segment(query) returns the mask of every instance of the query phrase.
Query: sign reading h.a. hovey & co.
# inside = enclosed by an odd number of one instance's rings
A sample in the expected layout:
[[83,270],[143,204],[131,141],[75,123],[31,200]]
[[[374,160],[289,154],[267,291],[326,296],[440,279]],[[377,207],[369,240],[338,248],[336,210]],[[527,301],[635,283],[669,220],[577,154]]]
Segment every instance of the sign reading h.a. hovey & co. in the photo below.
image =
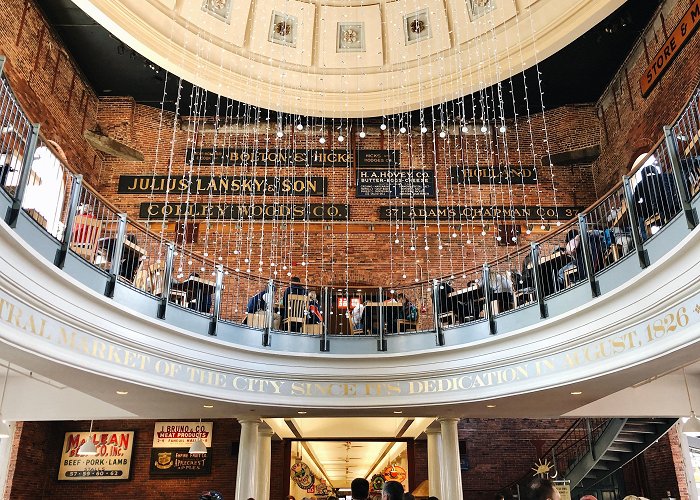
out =
[[[212,455],[210,451],[212,444],[212,436],[213,422],[156,422],[154,430],[153,445],[151,452],[150,471],[151,475],[176,475],[183,476],[190,475],[207,474],[211,472]],[[205,454],[189,454],[189,447],[197,440],[201,440],[209,451]]]
[[[70,481],[81,480],[120,480],[129,479],[134,437],[134,431],[101,431],[99,432],[66,432],[64,441],[59,469],[58,480]],[[93,439],[98,455],[92,456],[80,456],[77,451],[89,439]]]

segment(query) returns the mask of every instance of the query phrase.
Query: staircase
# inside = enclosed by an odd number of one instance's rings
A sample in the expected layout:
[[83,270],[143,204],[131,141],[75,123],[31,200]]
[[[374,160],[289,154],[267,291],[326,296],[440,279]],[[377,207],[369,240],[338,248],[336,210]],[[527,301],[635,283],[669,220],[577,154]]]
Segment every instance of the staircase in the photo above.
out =
[[673,418],[635,418],[623,419],[610,419],[607,425],[585,454],[565,472],[565,478],[571,481],[571,487],[579,486],[589,488],[604,479],[641,453],[659,439],[676,423],[677,419]]
[[[553,464],[557,479],[569,480],[571,489],[578,487],[589,489],[615,472],[645,450],[659,439],[677,422],[677,418],[622,418],[598,419],[578,419],[537,462]],[[519,480],[503,489],[514,491],[525,486],[532,478],[533,474],[529,472]]]

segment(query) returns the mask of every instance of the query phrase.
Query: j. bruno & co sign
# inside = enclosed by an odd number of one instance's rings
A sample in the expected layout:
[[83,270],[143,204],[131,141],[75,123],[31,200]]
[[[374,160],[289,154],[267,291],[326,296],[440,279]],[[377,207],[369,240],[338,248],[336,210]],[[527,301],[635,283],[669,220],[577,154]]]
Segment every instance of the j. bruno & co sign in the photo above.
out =
[[[150,475],[173,476],[201,475],[211,473],[211,465],[212,461],[211,454],[213,422],[156,422],[154,430],[153,447],[151,451],[150,470]],[[209,452],[205,454],[189,454],[189,448],[197,440],[201,440]]]

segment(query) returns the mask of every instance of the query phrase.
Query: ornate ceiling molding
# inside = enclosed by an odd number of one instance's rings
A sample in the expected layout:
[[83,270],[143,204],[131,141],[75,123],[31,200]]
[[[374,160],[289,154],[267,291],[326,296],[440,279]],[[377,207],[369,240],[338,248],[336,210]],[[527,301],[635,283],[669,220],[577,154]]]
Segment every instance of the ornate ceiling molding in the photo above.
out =
[[466,95],[517,73],[556,52],[614,11],[625,0],[422,0],[409,6],[402,1],[358,2],[353,0],[314,2],[288,0],[75,0],[76,4],[123,41],[165,69],[211,91],[247,103],[285,112],[328,117],[368,117],[416,109]]

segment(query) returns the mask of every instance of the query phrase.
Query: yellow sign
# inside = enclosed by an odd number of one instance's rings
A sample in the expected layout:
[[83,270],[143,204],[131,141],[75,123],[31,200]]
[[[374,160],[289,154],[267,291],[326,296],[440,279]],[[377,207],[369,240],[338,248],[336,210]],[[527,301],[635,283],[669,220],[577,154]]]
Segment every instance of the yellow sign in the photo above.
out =
[[555,482],[554,485],[555,488],[559,493],[561,497],[561,500],[571,500],[571,495],[570,486],[567,481],[567,483],[563,483]]
[[[129,478],[134,437],[134,431],[93,431],[92,433],[84,432],[69,432],[65,434],[58,476],[58,480],[121,480]],[[93,440],[98,454],[94,456],[82,456],[78,454],[78,449],[88,440]]]

